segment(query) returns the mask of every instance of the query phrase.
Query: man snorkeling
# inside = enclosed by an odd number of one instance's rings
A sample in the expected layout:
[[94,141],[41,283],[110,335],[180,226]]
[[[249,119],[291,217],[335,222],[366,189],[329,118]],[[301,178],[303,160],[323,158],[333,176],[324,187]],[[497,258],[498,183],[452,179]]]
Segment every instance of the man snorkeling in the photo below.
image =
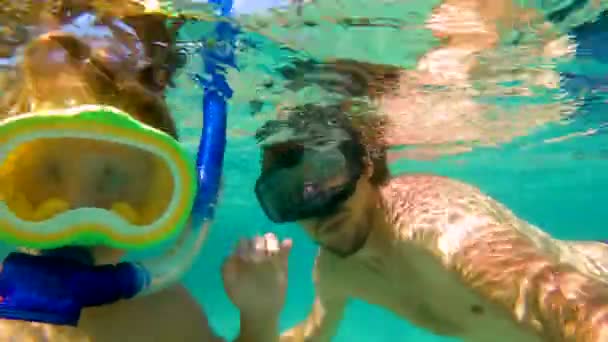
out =
[[[287,119],[268,122],[257,134],[262,150],[262,170],[255,187],[257,198],[267,216],[276,223],[298,222],[320,247],[314,270],[316,296],[312,311],[304,322],[284,333],[280,341],[330,341],[336,332],[349,299],[356,298],[381,306],[418,326],[439,335],[457,337],[467,341],[608,341],[608,306],[607,245],[600,242],[578,242],[557,240],[514,215],[510,210],[472,186],[449,178],[425,174],[412,174],[390,177],[385,152],[362,124],[363,118],[350,119],[339,106],[306,105],[287,110]],[[240,288],[249,274],[266,272],[269,279],[285,278],[285,268],[262,268],[252,261],[260,259],[280,265],[286,265],[287,251],[271,252],[268,247],[278,245],[275,235],[268,234],[241,244],[225,264],[224,273],[227,292]],[[242,299],[232,298],[236,305]]]
[[[608,340],[608,245],[601,242],[559,240],[519,218],[507,208],[473,186],[444,177],[426,174],[390,175],[386,155],[391,139],[391,119],[396,119],[398,130],[401,117],[387,108],[402,111],[419,103],[414,96],[406,96],[410,79],[399,68],[348,61],[337,61],[324,66],[348,80],[339,89],[355,89],[353,96],[368,96],[375,100],[369,109],[351,97],[335,105],[288,105],[277,119],[267,123],[255,134],[262,150],[261,173],[255,185],[255,193],[266,215],[276,223],[297,222],[320,247],[313,273],[316,295],[311,312],[304,321],[273,339],[283,341],[330,341],[335,336],[349,299],[356,298],[385,308],[418,326],[439,335],[456,337],[466,341],[553,341],[599,342]],[[268,234],[240,244],[224,265],[224,281],[229,295],[254,273],[274,280],[285,278],[286,268],[265,268],[256,266],[260,259],[280,265],[286,265],[287,252],[268,252],[268,246],[278,246],[276,235]],[[293,82],[295,75],[310,75],[315,67],[305,66],[287,76]],[[461,131],[439,124],[436,129],[455,138]],[[419,120],[432,119],[435,112],[424,112],[414,117]],[[426,130],[414,121],[409,131],[415,134]],[[393,107],[385,105],[390,97],[402,97]],[[461,41],[474,45],[475,39]],[[364,76],[350,75],[357,70]]]
[[[17,148],[12,148],[4,135],[0,165],[0,205],[8,207],[12,221],[3,222],[3,230],[13,221],[25,227],[35,227],[36,221],[61,222],[60,216],[70,209],[90,208],[97,215],[110,217],[109,223],[117,221],[108,212],[121,216],[120,225],[143,230],[168,217],[180,220],[181,193],[188,192],[189,185],[167,168],[178,167],[180,162],[160,159],[144,148],[133,148],[143,143],[134,138],[132,146],[103,140],[102,136],[119,132],[130,132],[154,145],[153,136],[159,136],[165,147],[177,143],[177,129],[165,100],[165,93],[175,73],[185,63],[174,45],[180,20],[144,7],[139,1],[97,1],[26,1],[23,7],[13,2],[3,4],[0,13],[5,30],[1,32],[0,46],[4,57],[19,55],[15,67],[3,74],[2,114],[7,122],[44,122],[24,113],[39,113],[55,120],[44,132],[26,131],[29,136],[48,134],[58,127],[72,127],[79,131],[71,136],[70,129],[62,130],[58,138],[34,138],[27,142],[14,138]],[[77,327],[40,323],[39,319],[0,319],[0,341],[220,341],[209,326],[204,312],[183,286],[175,285],[152,294],[83,310]],[[91,256],[93,265],[116,265],[126,251],[98,244],[91,247],[60,249],[53,252],[66,260],[78,259],[80,250]],[[240,341],[268,341],[259,331],[272,331],[266,322],[257,320],[258,307],[242,307]],[[128,119],[108,110],[102,112],[108,119],[80,115],[70,119],[53,111],[68,111],[83,105],[109,105],[128,114]],[[15,298],[0,298],[3,316],[7,313],[7,304]],[[270,290],[268,298],[283,299],[284,293]],[[77,125],[78,119],[100,124]],[[50,252],[31,250],[32,255]],[[144,234],[141,239],[154,239]],[[85,138],[95,132],[95,138]],[[262,287],[257,294],[267,291]],[[81,216],[74,220],[87,220]],[[31,285],[43,287],[48,284]],[[15,317],[24,313],[13,313]]]

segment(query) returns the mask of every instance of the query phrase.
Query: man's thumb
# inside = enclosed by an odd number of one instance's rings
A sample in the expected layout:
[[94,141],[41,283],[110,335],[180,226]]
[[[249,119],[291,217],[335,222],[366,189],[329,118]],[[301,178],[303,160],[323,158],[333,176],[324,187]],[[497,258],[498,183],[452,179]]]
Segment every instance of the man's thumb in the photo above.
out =
[[281,257],[286,258],[288,257],[293,245],[293,243],[292,239],[286,239],[282,241],[280,245],[280,253]]

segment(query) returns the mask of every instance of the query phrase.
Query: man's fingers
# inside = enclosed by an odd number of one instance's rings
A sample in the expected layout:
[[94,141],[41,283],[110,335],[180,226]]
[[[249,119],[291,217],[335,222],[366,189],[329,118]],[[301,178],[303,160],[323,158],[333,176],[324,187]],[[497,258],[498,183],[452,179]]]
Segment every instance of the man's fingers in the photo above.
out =
[[279,252],[280,246],[279,247],[279,242],[277,238],[274,234],[270,233],[266,233],[264,236],[266,251],[266,255],[271,256]]
[[262,236],[257,236],[250,240],[242,239],[237,243],[234,255],[238,258],[240,262],[251,263],[257,263],[272,262],[276,259],[281,260],[287,259],[293,244],[291,239],[287,239],[280,241],[274,233],[267,233]]
[[283,258],[289,257],[288,256],[293,246],[293,242],[292,239],[286,239],[282,241],[280,245],[280,252],[279,252]]

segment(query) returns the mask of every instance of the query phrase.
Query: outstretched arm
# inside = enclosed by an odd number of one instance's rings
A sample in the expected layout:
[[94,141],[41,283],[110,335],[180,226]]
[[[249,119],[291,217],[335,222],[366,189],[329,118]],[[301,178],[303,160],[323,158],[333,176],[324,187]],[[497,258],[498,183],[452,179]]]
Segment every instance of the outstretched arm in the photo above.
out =
[[473,187],[441,177],[421,176],[417,177],[404,177],[393,181],[389,196],[395,196],[395,205],[406,204],[404,218],[416,217],[416,222],[399,222],[405,229],[401,230],[402,238],[422,247],[440,259],[446,269],[456,274],[466,286],[510,313],[512,318],[520,324],[528,327],[549,341],[562,342],[568,341],[585,342],[608,341],[608,269],[598,250],[602,248],[600,244],[585,247],[582,243],[573,244],[551,238],[548,234],[518,218],[506,208]]
[[[489,222],[476,227],[476,234],[467,240],[452,261],[452,266],[467,284],[481,293],[487,298],[491,298],[509,310],[515,319],[529,326],[551,341],[599,342],[608,340],[608,284],[605,279],[597,278],[583,268],[581,255],[569,257],[560,245],[564,242],[554,240],[550,241],[544,246],[530,238],[531,234],[508,225],[495,222]],[[554,254],[553,250],[562,250]]]
[[329,299],[324,299],[318,296],[314,301],[312,309],[307,318],[299,324],[283,333],[280,338],[280,342],[294,342],[331,341],[332,337],[336,334],[339,323],[342,318],[346,302],[346,300],[337,298]]
[[333,274],[327,266],[328,264],[321,250],[316,259],[313,274],[313,279],[315,284],[316,296],[311,311],[305,320],[283,333],[280,339],[281,342],[318,342],[325,341],[329,342],[335,335],[344,312],[347,302],[347,294],[334,284],[340,284],[336,279],[332,279]]

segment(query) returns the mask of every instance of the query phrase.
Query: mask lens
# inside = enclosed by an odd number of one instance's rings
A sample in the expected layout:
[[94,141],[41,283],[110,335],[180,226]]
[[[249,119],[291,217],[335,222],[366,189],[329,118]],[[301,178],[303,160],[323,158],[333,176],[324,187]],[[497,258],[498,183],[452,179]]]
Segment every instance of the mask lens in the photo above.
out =
[[42,138],[22,143],[9,150],[5,160],[0,161],[0,201],[4,201],[12,213],[23,220],[33,222],[45,221],[69,210],[87,207],[105,209],[113,212],[134,225],[148,225],[159,219],[167,209],[174,190],[172,173],[166,162],[157,156],[146,151],[116,143],[77,138]]
[[335,206],[336,196],[341,193],[350,182],[350,175],[345,157],[338,148],[330,148],[326,150],[321,150],[306,148],[300,145],[287,145],[265,150],[264,159],[264,170],[256,185],[256,194],[261,205],[269,218],[275,222],[288,222],[315,216],[322,215]]

